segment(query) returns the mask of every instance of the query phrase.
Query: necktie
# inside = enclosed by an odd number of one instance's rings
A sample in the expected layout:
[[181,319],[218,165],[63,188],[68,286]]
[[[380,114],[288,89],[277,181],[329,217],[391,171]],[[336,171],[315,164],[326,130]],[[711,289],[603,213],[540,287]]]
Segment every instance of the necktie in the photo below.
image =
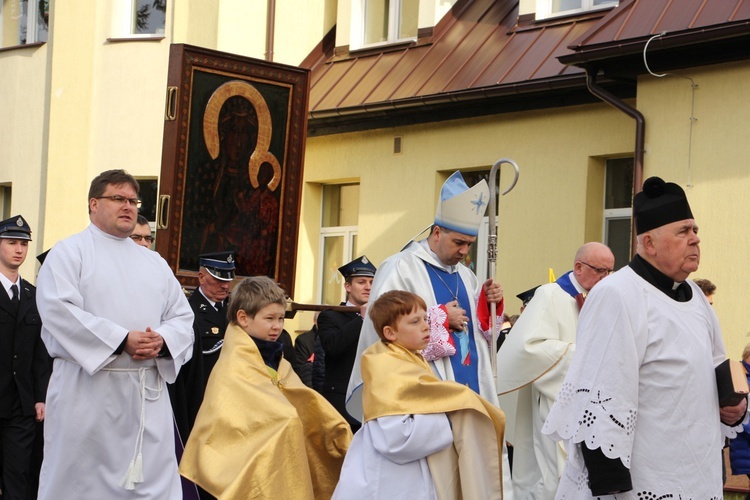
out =
[[576,303],[578,307],[579,311],[580,311],[584,304],[586,296],[586,294],[582,293],[580,293],[575,296]]
[[19,301],[18,288],[16,284],[13,284],[11,287],[12,296],[11,299],[12,304],[16,305],[16,307],[19,303]]
[[216,302],[215,305],[216,310],[219,312],[221,312],[223,308],[223,302]]

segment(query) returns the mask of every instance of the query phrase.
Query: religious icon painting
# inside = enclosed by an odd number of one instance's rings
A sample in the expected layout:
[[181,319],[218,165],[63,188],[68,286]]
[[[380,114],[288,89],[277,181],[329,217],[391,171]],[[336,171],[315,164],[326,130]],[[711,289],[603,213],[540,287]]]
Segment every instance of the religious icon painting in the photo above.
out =
[[156,249],[162,254],[185,286],[197,286],[198,256],[203,253],[217,251],[234,251],[237,277],[265,275],[280,283],[290,296],[293,292],[304,148],[307,124],[309,78],[308,70],[181,44],[171,45],[165,122]]

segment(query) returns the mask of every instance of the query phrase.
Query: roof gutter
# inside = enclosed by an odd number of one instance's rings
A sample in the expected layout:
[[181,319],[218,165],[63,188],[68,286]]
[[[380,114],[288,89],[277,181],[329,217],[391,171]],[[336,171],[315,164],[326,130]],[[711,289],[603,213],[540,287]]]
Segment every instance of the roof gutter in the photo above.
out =
[[[633,181],[634,195],[641,191],[643,176],[643,167],[645,136],[645,119],[639,111],[603,88],[596,83],[597,71],[595,67],[585,66],[587,87],[592,94],[600,99],[616,108],[632,118],[636,121],[634,163],[634,176]],[[635,255],[637,244],[635,229],[635,224],[633,224],[631,234],[631,255]]]
[[499,86],[474,88],[457,91],[448,91],[436,94],[370,103],[347,107],[339,107],[309,111],[310,120],[357,115],[361,114],[385,112],[402,109],[417,108],[448,103],[459,103],[480,102],[489,99],[506,96],[530,94],[540,92],[577,88],[582,88],[584,77],[581,73],[571,74],[549,78],[510,84]]
[[[669,33],[664,34],[659,40],[658,49],[663,50],[675,48],[681,48],[693,45],[730,39],[747,37],[750,33],[750,20],[744,20],[739,22]],[[576,44],[568,46],[572,53],[560,56],[558,60],[562,63],[568,65],[576,65],[642,53],[644,47],[652,35],[647,36],[593,45],[586,45]]]

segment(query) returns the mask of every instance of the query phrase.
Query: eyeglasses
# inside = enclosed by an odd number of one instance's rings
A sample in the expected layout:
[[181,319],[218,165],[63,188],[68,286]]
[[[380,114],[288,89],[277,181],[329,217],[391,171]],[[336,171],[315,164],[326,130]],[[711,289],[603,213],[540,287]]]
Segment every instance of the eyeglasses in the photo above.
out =
[[597,274],[602,275],[609,275],[613,273],[614,271],[613,269],[601,268],[596,267],[589,264],[583,261],[578,261],[595,271]]
[[137,242],[141,242],[139,241],[144,240],[149,243],[152,243],[154,239],[152,235],[144,236],[135,234],[131,234],[130,238]]
[[111,196],[100,196],[95,199],[108,199],[120,204],[128,204],[137,208],[140,208],[142,204],[142,201],[136,198],[127,198],[122,196],[116,195]]

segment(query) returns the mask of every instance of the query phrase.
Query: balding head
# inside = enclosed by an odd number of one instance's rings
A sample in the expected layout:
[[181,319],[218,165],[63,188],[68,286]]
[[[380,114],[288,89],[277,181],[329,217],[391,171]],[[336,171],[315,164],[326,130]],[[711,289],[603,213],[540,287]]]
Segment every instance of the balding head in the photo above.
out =
[[588,291],[592,289],[594,285],[613,271],[615,259],[613,253],[607,246],[597,242],[588,242],[579,248],[575,256],[573,269],[575,277],[578,282],[584,289]]

